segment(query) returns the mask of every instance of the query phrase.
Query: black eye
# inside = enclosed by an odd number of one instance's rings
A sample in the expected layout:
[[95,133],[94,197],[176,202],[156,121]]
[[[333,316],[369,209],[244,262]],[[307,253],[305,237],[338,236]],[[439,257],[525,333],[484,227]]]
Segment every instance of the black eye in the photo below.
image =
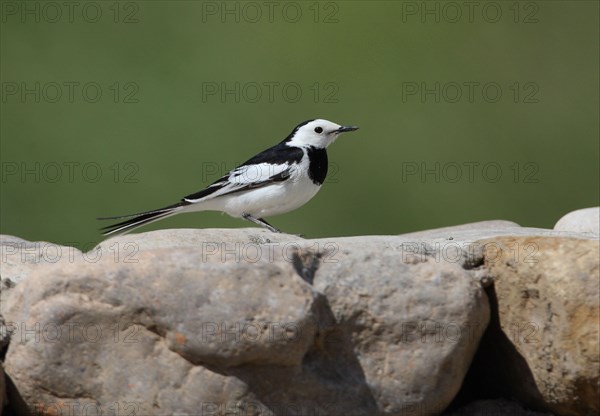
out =
[[320,127],[317,127],[313,130],[317,133],[322,133],[323,131],[324,130]]

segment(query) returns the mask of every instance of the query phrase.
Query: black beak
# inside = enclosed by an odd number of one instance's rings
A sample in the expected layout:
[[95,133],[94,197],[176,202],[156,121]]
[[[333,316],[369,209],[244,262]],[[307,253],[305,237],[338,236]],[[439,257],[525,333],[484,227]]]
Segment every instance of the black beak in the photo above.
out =
[[340,133],[346,132],[355,131],[359,129],[359,127],[355,126],[343,126],[336,130],[335,131],[335,132]]

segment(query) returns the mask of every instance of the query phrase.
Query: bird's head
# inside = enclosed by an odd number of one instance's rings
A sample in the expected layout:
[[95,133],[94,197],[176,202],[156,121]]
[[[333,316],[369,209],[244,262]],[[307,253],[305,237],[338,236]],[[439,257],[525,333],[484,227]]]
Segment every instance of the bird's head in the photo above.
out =
[[344,126],[322,119],[315,119],[306,121],[296,126],[289,136],[284,140],[288,145],[299,146],[312,146],[318,148],[325,148],[334,142],[341,133],[358,130],[357,126]]

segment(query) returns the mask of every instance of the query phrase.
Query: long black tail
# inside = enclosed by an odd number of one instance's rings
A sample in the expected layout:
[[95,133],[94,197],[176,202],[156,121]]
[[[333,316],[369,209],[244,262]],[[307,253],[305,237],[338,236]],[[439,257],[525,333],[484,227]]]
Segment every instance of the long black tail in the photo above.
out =
[[175,214],[181,210],[185,206],[190,204],[185,201],[183,201],[176,204],[163,208],[136,214],[112,217],[108,217],[96,218],[99,220],[113,220],[125,218],[130,218],[126,220],[100,229],[104,236],[115,234],[124,234],[138,227],[167,217]]

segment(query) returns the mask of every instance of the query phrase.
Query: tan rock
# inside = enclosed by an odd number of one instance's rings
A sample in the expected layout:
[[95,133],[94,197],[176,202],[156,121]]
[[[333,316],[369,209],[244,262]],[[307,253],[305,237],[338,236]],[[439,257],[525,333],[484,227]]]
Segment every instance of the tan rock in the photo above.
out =
[[518,354],[507,356],[502,366],[510,371],[510,377],[505,384],[513,396],[534,407],[547,409],[560,415],[591,415],[600,412],[598,398],[600,394],[599,330],[600,298],[599,253],[600,247],[598,241],[566,238],[501,237],[480,243],[488,243],[485,265],[495,284],[500,325],[504,334],[512,343]]

